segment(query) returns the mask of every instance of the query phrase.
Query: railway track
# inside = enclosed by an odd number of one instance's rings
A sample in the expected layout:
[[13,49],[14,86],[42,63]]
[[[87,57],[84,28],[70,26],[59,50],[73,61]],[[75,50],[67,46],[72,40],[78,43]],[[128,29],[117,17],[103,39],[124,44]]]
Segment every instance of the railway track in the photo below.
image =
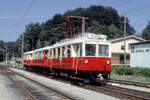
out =
[[[61,78],[57,77],[55,77],[52,79],[59,81],[67,83],[70,83],[74,85],[78,85],[79,87],[91,90],[102,93],[108,95],[112,95],[110,96],[116,97],[121,99],[134,100],[150,100],[150,93],[136,90],[126,88],[120,87],[109,85],[107,85],[103,87],[93,85],[87,84],[82,83],[82,81],[81,80],[77,81],[75,78],[71,78],[70,80],[66,77]],[[82,84],[81,85],[77,83],[77,82],[81,83]]]
[[95,86],[91,85],[85,85],[84,88],[92,90],[103,93],[109,95],[113,96],[114,97],[121,98],[119,99],[132,100],[150,100],[150,93],[141,91],[134,90],[126,88],[119,87],[110,85],[108,85],[104,87]]
[[[13,73],[9,73],[9,76],[8,74],[7,76],[8,73],[6,73],[7,68],[0,66],[0,71],[1,69],[0,73],[5,76],[7,77],[5,78],[7,78],[13,83],[13,87],[18,89],[21,93],[19,94],[22,94],[24,98],[22,99],[29,100],[37,100],[33,95],[20,85],[20,84],[10,77],[10,75],[15,75]],[[4,71],[5,71],[5,72],[4,73]]]
[[[88,84],[84,84],[81,80],[77,81],[75,78],[71,78],[70,80],[66,77],[61,78],[57,77],[55,77],[52,79],[59,81],[72,84],[74,85],[78,85],[80,87],[91,90],[102,93],[108,95],[112,95],[110,96],[116,97],[121,99],[130,100],[150,100],[150,94],[149,92],[145,92],[131,89],[120,87],[109,85],[107,85],[103,87],[92,85]],[[77,83],[77,82],[81,83],[81,85]]]
[[[145,92],[131,89],[120,87],[109,85],[107,85],[103,87],[92,85],[88,84],[84,84],[82,83],[82,85],[77,84],[79,85],[78,86],[82,88],[88,89],[91,90],[102,93],[108,95],[122,99],[129,100],[150,100],[150,94],[149,92]],[[62,80],[62,78],[59,80],[59,77],[58,79],[52,78],[54,79],[60,81],[67,83],[70,83],[74,85],[78,85],[73,83],[75,82],[74,81],[76,82],[74,83],[77,83],[77,80],[74,79],[68,80],[68,78],[63,78]],[[79,81],[80,82],[81,84],[81,81]]]
[[[102,93],[108,95],[112,95],[110,96],[116,97],[121,99],[130,100],[150,100],[150,92],[145,92],[131,89],[127,88],[119,87],[117,86],[107,85],[103,87],[92,85],[88,84],[84,84],[80,79],[78,82],[82,84],[81,85],[77,83],[77,80],[74,78],[72,78],[70,82],[70,80],[67,79],[69,78],[59,78],[55,80],[60,81],[73,84],[73,85],[78,85],[80,87],[91,90]],[[74,83],[75,81],[75,84]]]
[[[104,87],[98,86],[97,86],[89,84],[85,84],[80,81],[78,82],[82,84],[81,85],[77,83],[77,80],[73,79],[71,79],[71,81],[66,78],[60,79],[59,78],[55,80],[59,81],[66,82],[70,83],[69,82],[74,85],[77,85],[82,88],[88,89],[91,90],[102,93],[108,95],[118,98],[128,100],[150,100],[150,92],[145,92],[131,89],[120,87],[110,85],[102,86]],[[74,83],[75,81],[75,84]]]
[[121,84],[132,85],[141,87],[150,88],[150,83],[146,83],[136,82],[126,81],[120,80],[110,79],[109,82],[112,83],[117,83]]
[[23,92],[24,96],[28,97],[27,98],[27,100],[75,100],[75,99],[65,95],[64,94],[59,92],[60,91],[56,91],[52,89],[51,89],[48,87],[28,78],[23,76],[23,75],[16,73],[10,70],[5,68],[4,70],[3,68],[3,72],[0,72],[4,75],[18,88]]

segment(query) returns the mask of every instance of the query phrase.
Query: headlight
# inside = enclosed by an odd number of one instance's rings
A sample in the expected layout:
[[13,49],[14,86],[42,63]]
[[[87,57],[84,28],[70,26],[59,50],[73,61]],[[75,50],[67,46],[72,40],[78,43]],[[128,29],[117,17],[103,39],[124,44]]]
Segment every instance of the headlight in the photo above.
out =
[[109,64],[110,63],[108,59],[107,64]]
[[88,62],[88,60],[85,60],[85,64],[89,63]]

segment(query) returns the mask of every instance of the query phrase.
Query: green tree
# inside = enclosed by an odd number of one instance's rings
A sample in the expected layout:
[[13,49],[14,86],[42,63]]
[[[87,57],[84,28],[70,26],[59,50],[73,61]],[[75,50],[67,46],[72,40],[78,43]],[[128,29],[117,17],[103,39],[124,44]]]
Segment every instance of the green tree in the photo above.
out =
[[3,53],[5,49],[5,44],[1,39],[0,41],[0,62],[3,61],[3,57],[4,59],[3,54]]
[[[111,7],[104,7],[100,5],[101,6],[91,6],[87,8],[78,8],[73,10],[69,10],[62,15],[60,14],[56,14],[50,19],[46,21],[41,24],[37,23],[34,24],[32,23],[26,26],[24,34],[24,41],[25,52],[28,51],[42,47],[43,47],[54,44],[55,43],[60,40],[65,38],[65,36],[63,32],[64,27],[66,22],[65,23],[65,18],[68,16],[81,16],[88,17],[88,19],[87,21],[89,25],[89,31],[98,34],[103,34],[107,35],[109,39],[115,38],[119,37],[123,35],[124,17],[119,15],[116,9],[115,9]],[[131,25],[130,26],[129,21],[127,18],[127,34],[130,35],[134,34],[135,32],[135,31]],[[77,19],[71,19],[72,24],[74,24],[81,32],[81,26],[79,26],[79,24],[81,25],[81,20]],[[19,52],[21,52],[21,46],[22,40],[20,35],[19,39],[17,39],[18,51]],[[69,34],[69,27],[66,28]],[[77,32],[77,30],[73,30],[73,32]]]
[[123,34],[124,33],[113,24],[106,26],[108,25],[101,25],[96,21],[92,21],[93,26],[90,28],[90,32],[98,34],[102,34],[107,35],[108,39],[116,38],[122,36]]
[[146,27],[143,31],[142,34],[144,39],[149,40],[150,40],[150,20],[148,24]]

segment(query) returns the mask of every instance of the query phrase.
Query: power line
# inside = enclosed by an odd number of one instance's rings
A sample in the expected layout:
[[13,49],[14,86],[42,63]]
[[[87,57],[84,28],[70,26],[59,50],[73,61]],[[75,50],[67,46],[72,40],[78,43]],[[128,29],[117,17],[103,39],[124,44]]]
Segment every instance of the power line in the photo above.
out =
[[139,6],[135,7],[134,8],[127,11],[127,14],[131,14],[136,13],[144,9],[149,7],[149,5],[150,7],[149,2],[147,2]]
[[[16,26],[19,26],[25,17],[28,13],[32,6],[34,2],[34,0],[31,0],[30,4],[29,5],[24,13],[20,19],[16,24]],[[16,32],[16,28],[15,30],[11,33],[15,33]]]
[[21,22],[28,13],[31,8],[33,4],[34,0],[31,0],[30,4],[27,8],[25,12],[19,21],[18,24],[22,23]]
[[[24,13],[18,22],[17,21],[16,27],[19,26],[25,17],[27,15],[33,4],[34,0],[31,0],[30,4],[29,5]],[[24,46],[24,35],[22,33],[22,48],[21,53],[22,63],[22,67],[23,65],[23,60]],[[15,33],[16,32],[16,28],[15,30],[11,33]]]
[[118,8],[123,5],[125,5],[129,3],[129,1],[132,2],[130,1],[132,0],[127,0],[125,1],[120,3],[116,5],[114,5]]
[[128,14],[133,14],[145,9],[150,7],[150,5],[148,4],[145,6],[141,6],[143,7],[136,8],[128,12]]

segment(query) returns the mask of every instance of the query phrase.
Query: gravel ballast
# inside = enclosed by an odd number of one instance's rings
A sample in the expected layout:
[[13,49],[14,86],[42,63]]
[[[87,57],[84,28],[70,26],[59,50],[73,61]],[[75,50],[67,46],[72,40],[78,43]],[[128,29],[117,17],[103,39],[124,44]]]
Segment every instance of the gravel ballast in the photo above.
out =
[[149,92],[150,94],[150,88],[141,87],[137,86],[129,85],[114,83],[110,83],[110,85],[112,85],[116,86],[130,89],[137,90],[145,92]]
[[39,76],[30,72],[25,71],[17,69],[14,69],[12,68],[10,69],[21,74],[40,83],[42,83],[42,84],[47,86],[54,90],[58,91],[64,94],[74,98],[74,99],[81,100],[101,100],[99,99],[108,100],[116,100],[118,99],[104,94],[100,93],[90,90],[85,89],[69,84],[68,84],[61,82],[51,79],[41,76]]
[[0,72],[0,100],[22,100],[26,97],[22,96],[22,94],[14,87],[13,86],[12,82],[9,81],[7,77],[3,76]]

